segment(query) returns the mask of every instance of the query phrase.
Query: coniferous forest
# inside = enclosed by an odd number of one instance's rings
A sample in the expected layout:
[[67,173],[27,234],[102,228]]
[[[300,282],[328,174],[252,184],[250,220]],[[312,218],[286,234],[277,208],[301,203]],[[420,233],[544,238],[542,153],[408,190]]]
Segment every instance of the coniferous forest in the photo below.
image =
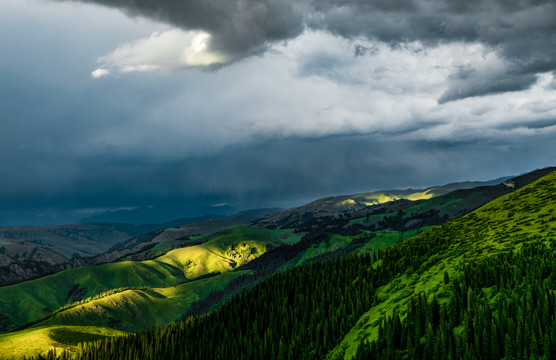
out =
[[[354,359],[436,359],[440,360],[461,359],[554,359],[556,355],[556,295],[556,254],[553,249],[556,245],[556,241],[552,241],[549,246],[543,244],[527,245],[517,254],[508,253],[488,258],[479,263],[465,266],[463,276],[452,280],[446,272],[445,284],[449,292],[449,300],[441,304],[435,297],[430,302],[424,293],[411,297],[408,304],[407,316],[403,319],[396,313],[379,324],[379,335],[377,340],[361,344]],[[497,290],[494,300],[487,295],[490,290]]]

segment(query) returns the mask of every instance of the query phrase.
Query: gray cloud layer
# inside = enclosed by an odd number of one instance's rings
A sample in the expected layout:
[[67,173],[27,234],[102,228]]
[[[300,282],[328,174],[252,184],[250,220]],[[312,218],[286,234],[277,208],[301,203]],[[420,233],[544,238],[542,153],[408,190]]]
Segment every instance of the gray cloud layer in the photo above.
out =
[[393,46],[404,42],[419,41],[428,45],[457,41],[482,43],[497,49],[506,61],[493,72],[479,69],[465,75],[455,73],[448,89],[439,99],[440,103],[474,96],[527,89],[535,82],[535,74],[556,69],[556,6],[553,0],[531,0],[527,1],[509,0],[466,1],[458,0],[353,0],[340,2],[329,0],[110,0],[79,0],[83,2],[95,3],[119,9],[132,16],[142,16],[189,30],[204,30],[211,34],[211,48],[227,55],[231,61],[262,52],[272,43],[297,37],[306,28],[325,30],[349,38],[361,36],[389,43]]
[[[1,225],[73,222],[84,214],[126,208],[152,209],[156,216],[145,221],[163,221],[175,217],[216,212],[211,205],[227,203],[219,212],[259,206],[290,206],[322,196],[385,188],[432,185],[461,180],[484,180],[518,173],[553,164],[556,153],[556,79],[546,71],[552,55],[553,34],[542,34],[543,24],[550,30],[547,14],[553,14],[552,5],[513,6],[481,1],[468,4],[403,2],[345,3],[341,7],[325,2],[283,2],[282,18],[277,15],[279,4],[204,1],[198,4],[177,2],[173,11],[166,0],[138,6],[110,1],[129,14],[165,21],[170,25],[132,19],[107,7],[38,1],[0,0],[0,147],[0,221]],[[236,60],[271,49],[265,53],[211,72],[195,68],[179,72],[136,73],[112,72],[116,76],[93,80],[88,74],[100,64],[94,60],[133,39],[149,39],[153,33],[176,31],[171,24],[190,29],[202,29],[213,33],[213,46]],[[181,14],[187,5],[205,13]],[[503,93],[529,86],[534,80],[536,84],[524,92]],[[482,36],[497,28],[499,37]],[[493,92],[497,95],[454,100]],[[495,19],[502,20],[520,29],[500,25]],[[518,22],[527,15],[536,21]]]

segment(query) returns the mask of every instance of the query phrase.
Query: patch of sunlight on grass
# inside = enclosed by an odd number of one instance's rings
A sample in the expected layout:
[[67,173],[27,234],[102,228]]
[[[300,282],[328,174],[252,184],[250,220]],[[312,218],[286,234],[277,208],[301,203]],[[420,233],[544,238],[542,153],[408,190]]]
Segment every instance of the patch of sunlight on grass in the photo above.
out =
[[125,332],[102,327],[82,326],[53,326],[55,327],[36,328],[32,328],[19,331],[0,335],[0,353],[3,359],[18,358],[34,356],[47,352],[53,348],[60,352],[64,349],[75,350],[74,348],[79,342],[102,339],[108,337],[125,335]]

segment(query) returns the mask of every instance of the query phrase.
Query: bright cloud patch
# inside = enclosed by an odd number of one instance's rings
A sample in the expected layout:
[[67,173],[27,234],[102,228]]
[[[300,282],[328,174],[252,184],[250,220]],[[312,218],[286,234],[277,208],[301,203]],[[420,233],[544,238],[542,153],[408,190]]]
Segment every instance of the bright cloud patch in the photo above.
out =
[[106,69],[100,68],[99,68],[91,72],[91,76],[96,79],[106,76],[110,74],[110,71]]
[[[249,130],[269,136],[301,136],[316,137],[345,134],[372,134],[409,137],[413,139],[460,140],[464,136],[469,139],[491,135],[501,137],[521,128],[528,128],[533,121],[536,131],[553,131],[545,123],[537,124],[537,120],[556,116],[554,92],[545,90],[552,79],[548,74],[540,76],[546,80],[524,79],[525,89],[509,81],[505,74],[512,66],[493,49],[481,43],[454,43],[428,47],[418,42],[403,44],[396,47],[363,39],[348,40],[322,32],[308,32],[285,45],[273,47],[277,55],[267,56],[267,61],[274,59],[282,65],[274,67],[290,69],[290,74],[277,74],[274,82],[263,76],[264,82],[253,86],[262,94],[273,94],[268,100],[255,93],[251,94],[253,116],[242,115],[243,121],[252,120]],[[274,91],[277,81],[289,91]],[[543,110],[542,114],[538,113],[540,106]],[[476,93],[483,96],[471,96]]]
[[109,54],[97,59],[102,66],[91,74],[95,78],[107,75],[111,72],[106,68],[112,68],[119,72],[143,72],[159,70],[169,72],[186,68],[208,66],[226,62],[226,57],[209,50],[210,34],[204,32],[188,31],[174,29],[163,32],[156,32],[145,38],[123,44]]
[[121,207],[105,207],[87,208],[83,208],[75,210],[74,213],[75,215],[80,217],[96,215],[105,213],[110,212],[126,211],[130,211],[139,209],[139,207],[133,206],[125,206]]

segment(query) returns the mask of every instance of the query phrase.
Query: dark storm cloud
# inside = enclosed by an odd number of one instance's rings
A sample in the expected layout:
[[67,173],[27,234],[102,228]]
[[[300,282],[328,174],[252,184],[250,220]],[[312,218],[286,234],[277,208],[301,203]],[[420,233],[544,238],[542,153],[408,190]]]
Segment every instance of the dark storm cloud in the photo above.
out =
[[551,89],[556,90],[556,72],[553,72],[552,74],[553,78],[551,82],[548,84],[548,88]]
[[521,73],[503,67],[495,69],[495,71],[489,71],[489,69],[482,71],[478,71],[471,67],[465,67],[459,69],[449,77],[448,81],[449,87],[441,96],[438,100],[439,105],[447,102],[474,96],[480,96],[490,94],[503,93],[511,91],[518,91],[527,89],[538,80],[534,73]]
[[377,50],[378,51],[376,48],[368,47],[364,46],[360,44],[356,44],[354,47],[354,54],[356,57],[359,56],[364,56],[368,54],[376,54]]
[[517,129],[521,128],[532,129],[541,129],[548,128],[556,126],[556,119],[552,118],[548,119],[541,119],[521,122],[519,123],[510,123],[499,126],[500,129],[508,130],[509,129]]
[[[305,27],[325,30],[349,38],[361,36],[394,44],[409,41],[419,41],[431,45],[454,41],[479,42],[496,48],[509,64],[507,69],[501,68],[496,79],[471,77],[454,82],[439,101],[446,102],[471,96],[525,89],[532,84],[534,74],[556,69],[556,11],[556,3],[551,0],[493,0],[483,1],[439,0],[351,0],[347,1],[315,0],[183,0],[80,0],[120,9],[131,16],[142,16],[190,30],[204,30],[212,34],[211,47],[228,55],[232,61],[262,51],[273,42],[291,39],[299,35]],[[355,55],[362,55],[365,48],[355,48]]]
[[506,63],[499,65],[494,74],[468,77],[449,82],[449,88],[439,100],[440,103],[475,96],[526,89],[535,82],[535,74],[556,69],[556,47],[552,46],[556,41],[556,4],[552,1],[420,1],[392,3],[388,9],[380,2],[351,2],[341,7],[335,7],[333,2],[321,6],[323,18],[315,22],[315,26],[320,26],[343,36],[366,36],[394,44],[406,41],[420,41],[429,45],[454,41],[479,42],[496,48]]
[[[4,193],[0,197],[4,214],[16,214],[29,223],[45,223],[77,221],[77,216],[90,209],[132,207],[153,209],[149,213],[151,221],[162,221],[181,216],[190,216],[216,212],[210,205],[227,203],[226,212],[233,212],[248,208],[275,206],[287,207],[304,203],[320,197],[383,189],[412,187],[417,188],[463,180],[486,180],[520,173],[549,165],[556,154],[552,145],[552,137],[543,135],[536,138],[535,144],[517,139],[478,141],[407,141],[369,136],[342,136],[314,139],[286,139],[270,141],[258,144],[230,146],[215,154],[153,164],[146,166],[130,161],[117,161],[110,157],[85,160],[87,167],[80,165],[84,160],[74,162],[67,167],[76,167],[81,176],[63,190],[52,189],[51,194],[38,196],[34,194],[13,196]],[[543,150],[542,157],[537,154],[538,148]],[[52,198],[56,199],[56,207],[52,207]],[[49,160],[51,164],[62,160]],[[0,223],[10,220],[0,218]]]
[[189,30],[203,30],[212,34],[211,47],[226,54],[233,59],[240,58],[263,51],[266,43],[295,37],[303,31],[303,13],[293,1],[271,0],[260,1],[246,0],[229,1],[225,0],[161,0],[81,0],[81,2],[95,3],[119,9],[131,16],[142,16],[159,21],[165,22]]

